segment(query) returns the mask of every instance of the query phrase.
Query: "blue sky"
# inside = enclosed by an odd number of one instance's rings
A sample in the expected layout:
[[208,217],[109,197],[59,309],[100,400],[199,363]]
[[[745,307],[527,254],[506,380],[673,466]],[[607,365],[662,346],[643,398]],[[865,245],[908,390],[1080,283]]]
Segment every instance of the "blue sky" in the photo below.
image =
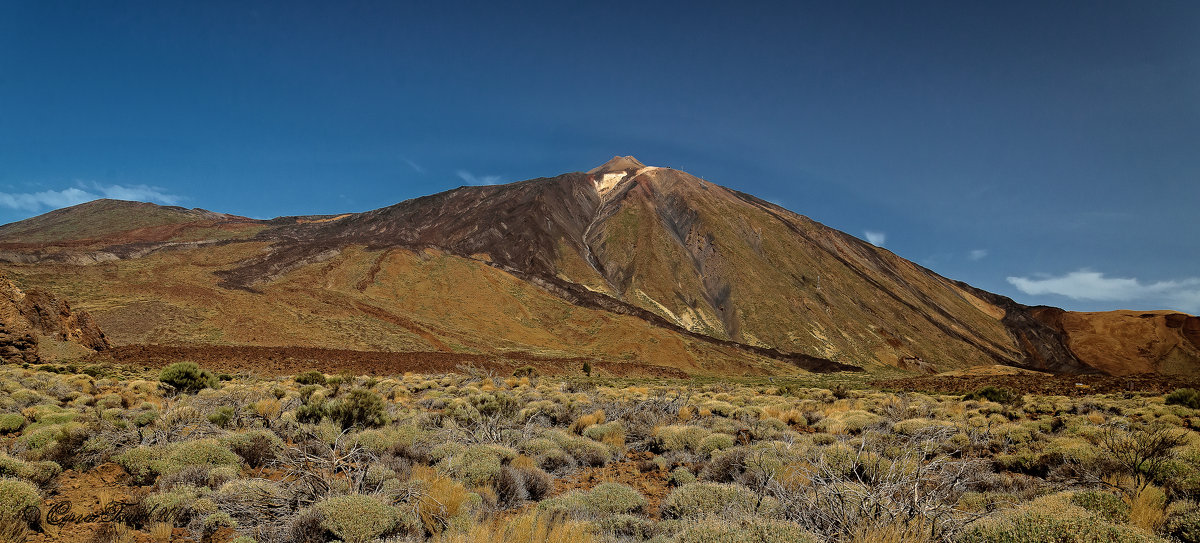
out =
[[498,183],[588,169],[617,154],[631,154],[648,164],[674,167],[764,198],[878,244],[947,276],[1026,302],[1082,310],[1170,308],[1200,312],[1200,2],[965,2],[597,3],[579,8],[572,3],[342,2],[82,2],[0,1],[0,222],[11,222],[95,196],[140,199],[259,217],[367,210],[468,183]]

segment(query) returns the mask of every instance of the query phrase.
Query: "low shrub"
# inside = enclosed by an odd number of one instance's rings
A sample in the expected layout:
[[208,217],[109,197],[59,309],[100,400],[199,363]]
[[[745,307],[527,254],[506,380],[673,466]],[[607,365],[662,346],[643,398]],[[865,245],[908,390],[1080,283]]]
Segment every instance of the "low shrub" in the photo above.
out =
[[1118,495],[1110,492],[1098,491],[1085,491],[1073,494],[1069,500],[1071,504],[1079,506],[1094,513],[1111,522],[1118,523],[1128,522],[1130,515],[1130,506]]
[[221,485],[213,497],[223,510],[231,512],[237,521],[246,525],[269,522],[290,512],[290,504],[293,497],[290,492],[278,483],[267,479],[233,479]]
[[769,517],[779,514],[780,506],[779,502],[773,498],[760,496],[744,486],[732,484],[698,482],[680,486],[669,494],[660,507],[661,516],[666,519],[695,519],[713,516],[725,516],[732,517],[756,515]]
[[1194,409],[1200,409],[1200,391],[1190,388],[1177,389],[1165,396],[1165,401],[1167,405],[1179,405]]
[[324,374],[316,370],[310,370],[301,373],[294,376],[294,380],[297,384],[304,385],[326,385],[326,378]]
[[27,482],[6,477],[0,479],[0,526],[22,525],[26,519],[24,514],[28,508],[40,505],[41,500],[36,488]]
[[469,487],[484,485],[490,485],[501,472],[501,463],[499,455],[489,447],[481,445],[474,445],[463,448],[460,452],[448,454],[437,465],[453,477],[462,481]]
[[962,401],[972,401],[985,400],[1004,405],[1013,404],[1021,399],[1021,395],[1009,389],[989,385],[962,396]]
[[625,445],[625,432],[623,424],[619,421],[608,422],[610,423],[595,424],[588,427],[582,432],[583,436],[593,440],[601,442],[619,449]]
[[660,451],[681,451],[698,452],[702,441],[712,433],[705,428],[699,426],[683,425],[670,425],[657,428],[654,432],[653,448]]
[[147,496],[142,500],[141,504],[150,514],[151,520],[166,522],[176,526],[186,526],[194,518],[209,515],[218,511],[217,505],[211,498],[211,492],[210,488],[191,485],[181,485],[162,492],[154,493]]
[[296,420],[301,423],[312,424],[319,423],[326,415],[326,411],[325,404],[319,400],[305,403],[297,408],[295,412]]
[[129,449],[118,455],[115,460],[141,484],[153,483],[158,475],[171,475],[191,466],[214,468],[225,466],[236,468],[241,466],[241,458],[218,440],[209,438],[198,440],[173,443],[165,446],[140,446]]
[[476,543],[480,542],[499,543],[592,543],[596,541],[593,528],[590,523],[558,518],[536,511],[523,514],[505,522],[490,522],[473,525],[461,532],[445,533],[433,541],[436,543]]
[[702,439],[699,444],[697,452],[706,456],[710,456],[719,451],[733,447],[735,443],[734,437],[728,434],[720,433],[714,433]]
[[[546,432],[545,437],[548,441],[533,439],[523,444],[524,448],[531,454],[543,460],[554,454],[554,449],[558,449],[572,457],[568,459],[557,458],[556,461],[564,461],[569,465],[572,459],[583,465],[592,466],[603,466],[612,460],[612,451],[603,444],[581,436],[576,436],[560,430]],[[543,463],[543,468],[549,470],[555,469]]]
[[208,421],[217,426],[223,428],[227,428],[236,415],[235,407],[229,406],[221,406],[212,413],[207,416]]
[[1186,500],[1172,504],[1168,509],[1168,515],[1162,531],[1170,536],[1175,538],[1184,543],[1200,543],[1200,504]]
[[24,416],[18,413],[8,413],[0,415],[0,433],[10,433],[19,431],[26,425],[26,420]]
[[461,483],[437,473],[434,469],[424,466],[414,467],[412,477],[424,485],[417,503],[416,511],[421,524],[425,532],[431,534],[439,534],[453,526],[467,526],[473,518],[478,504],[478,495],[469,493]]
[[504,467],[497,476],[494,486],[500,503],[507,506],[517,505],[527,500],[539,501],[553,489],[553,481],[549,474],[534,466],[524,466],[510,465]]
[[1068,503],[1059,496],[1054,495],[1039,499],[973,523],[958,538],[958,543],[988,543],[1081,542],[1095,543],[1156,542],[1160,541],[1152,535],[1136,528],[1113,524],[1082,508]]
[[256,429],[232,434],[220,440],[234,453],[238,455],[248,465],[253,468],[261,467],[279,458],[283,455],[285,448],[283,440],[272,431],[261,429]]
[[217,378],[210,372],[201,368],[193,362],[178,362],[170,365],[161,370],[159,377],[160,381],[173,387],[176,391],[186,393],[194,393],[206,388],[215,388],[218,382]]
[[680,466],[671,471],[668,476],[668,482],[673,486],[677,487],[692,483],[696,481],[696,476],[691,471],[684,467]]
[[5,453],[0,452],[0,477],[13,477],[28,481],[40,486],[46,484],[62,471],[61,467],[53,461],[30,462],[9,456]]
[[318,502],[315,506],[322,516],[321,526],[346,543],[368,543],[394,531],[401,522],[399,511],[394,507],[368,495],[344,495],[334,497]]
[[575,490],[543,501],[538,504],[538,510],[553,514],[563,514],[578,518],[591,519],[600,518],[608,515],[633,513],[642,511],[647,503],[645,498],[636,490],[629,486],[618,483],[602,483],[589,490]]
[[651,540],[657,531],[655,523],[649,519],[639,516],[627,514],[617,514],[606,516],[598,520],[596,524],[603,533],[636,541],[642,541]]
[[397,452],[410,450],[420,440],[428,435],[427,431],[421,429],[414,425],[390,425],[375,429],[364,430],[355,435],[355,443],[378,455],[387,452]]
[[352,427],[371,428],[383,425],[385,421],[385,410],[382,400],[379,395],[369,390],[356,387],[339,400],[333,402],[329,405],[327,413],[329,417],[340,424],[344,430]]
[[211,535],[222,528],[233,528],[237,526],[237,522],[227,513],[223,512],[217,512],[207,515],[204,519],[202,525],[203,533]]
[[709,519],[691,524],[674,540],[679,543],[815,543],[822,541],[813,534],[790,522],[752,517],[745,517],[735,520]]
[[591,426],[604,423],[606,419],[606,413],[602,410],[598,410],[591,413],[580,416],[571,426],[571,431],[577,434],[581,434],[583,430]]

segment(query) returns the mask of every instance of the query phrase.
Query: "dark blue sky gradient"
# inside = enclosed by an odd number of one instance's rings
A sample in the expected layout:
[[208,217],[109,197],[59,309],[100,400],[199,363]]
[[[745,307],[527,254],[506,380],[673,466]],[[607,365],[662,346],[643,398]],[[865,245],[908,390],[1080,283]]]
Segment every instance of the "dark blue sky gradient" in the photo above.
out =
[[[500,3],[106,2],[0,2],[0,196],[115,185],[159,187],[182,205],[258,217],[367,210],[464,184],[464,175],[512,181],[592,168],[615,154],[633,154],[647,164],[675,167],[770,200],[862,238],[867,230],[886,233],[885,247],[952,278],[1033,303],[1083,309],[1170,307],[1200,312],[1200,81],[1200,2],[785,2],[738,6],[728,3],[603,3],[582,7],[564,1],[512,6]],[[1104,274],[1102,281],[1055,287],[1076,297],[1021,292],[1009,276],[1038,281],[1086,269]],[[0,203],[0,223],[18,220],[52,208]],[[1112,283],[1113,278],[1137,278],[1136,285]]]

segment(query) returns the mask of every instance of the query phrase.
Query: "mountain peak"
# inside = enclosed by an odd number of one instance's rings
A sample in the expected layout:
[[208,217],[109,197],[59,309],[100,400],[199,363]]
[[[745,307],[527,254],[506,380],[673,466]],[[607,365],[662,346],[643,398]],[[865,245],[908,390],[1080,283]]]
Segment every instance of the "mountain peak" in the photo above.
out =
[[597,174],[626,172],[630,170],[639,170],[646,167],[645,165],[632,156],[615,156],[602,165],[592,169],[587,172],[589,174]]

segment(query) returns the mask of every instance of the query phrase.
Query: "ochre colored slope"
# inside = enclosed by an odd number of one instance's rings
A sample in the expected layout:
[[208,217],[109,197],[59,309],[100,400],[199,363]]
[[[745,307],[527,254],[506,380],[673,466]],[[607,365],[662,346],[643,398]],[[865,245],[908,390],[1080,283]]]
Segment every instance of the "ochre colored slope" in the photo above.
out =
[[1158,373],[1174,375],[1200,375],[1200,317],[1167,311],[1140,312],[1135,311],[1085,312],[1068,312],[1055,308],[1043,307],[1035,309],[1037,317],[1062,330],[1068,336],[1068,345],[1078,358],[1090,365],[1112,375],[1127,375],[1145,373]]
[[637,318],[574,306],[487,264],[435,251],[371,250],[350,245],[329,258],[287,272],[256,291],[220,287],[214,271],[226,269],[263,251],[265,243],[246,242],[167,252],[91,266],[50,263],[9,267],[19,283],[45,285],[68,293],[93,314],[115,344],[242,345],[329,347],[375,351],[445,351],[483,353],[518,351],[556,356],[589,356],[613,363],[624,361],[683,369],[692,373],[774,373],[796,371],[785,363],[698,341],[649,324]]
[[770,346],[868,366],[893,365],[948,369],[980,364],[1026,364],[1028,355],[1002,320],[1005,310],[902,258],[779,207],[669,168],[646,168],[632,174],[608,193],[602,222],[588,239],[609,285],[627,301],[657,313],[690,330],[745,343]]

